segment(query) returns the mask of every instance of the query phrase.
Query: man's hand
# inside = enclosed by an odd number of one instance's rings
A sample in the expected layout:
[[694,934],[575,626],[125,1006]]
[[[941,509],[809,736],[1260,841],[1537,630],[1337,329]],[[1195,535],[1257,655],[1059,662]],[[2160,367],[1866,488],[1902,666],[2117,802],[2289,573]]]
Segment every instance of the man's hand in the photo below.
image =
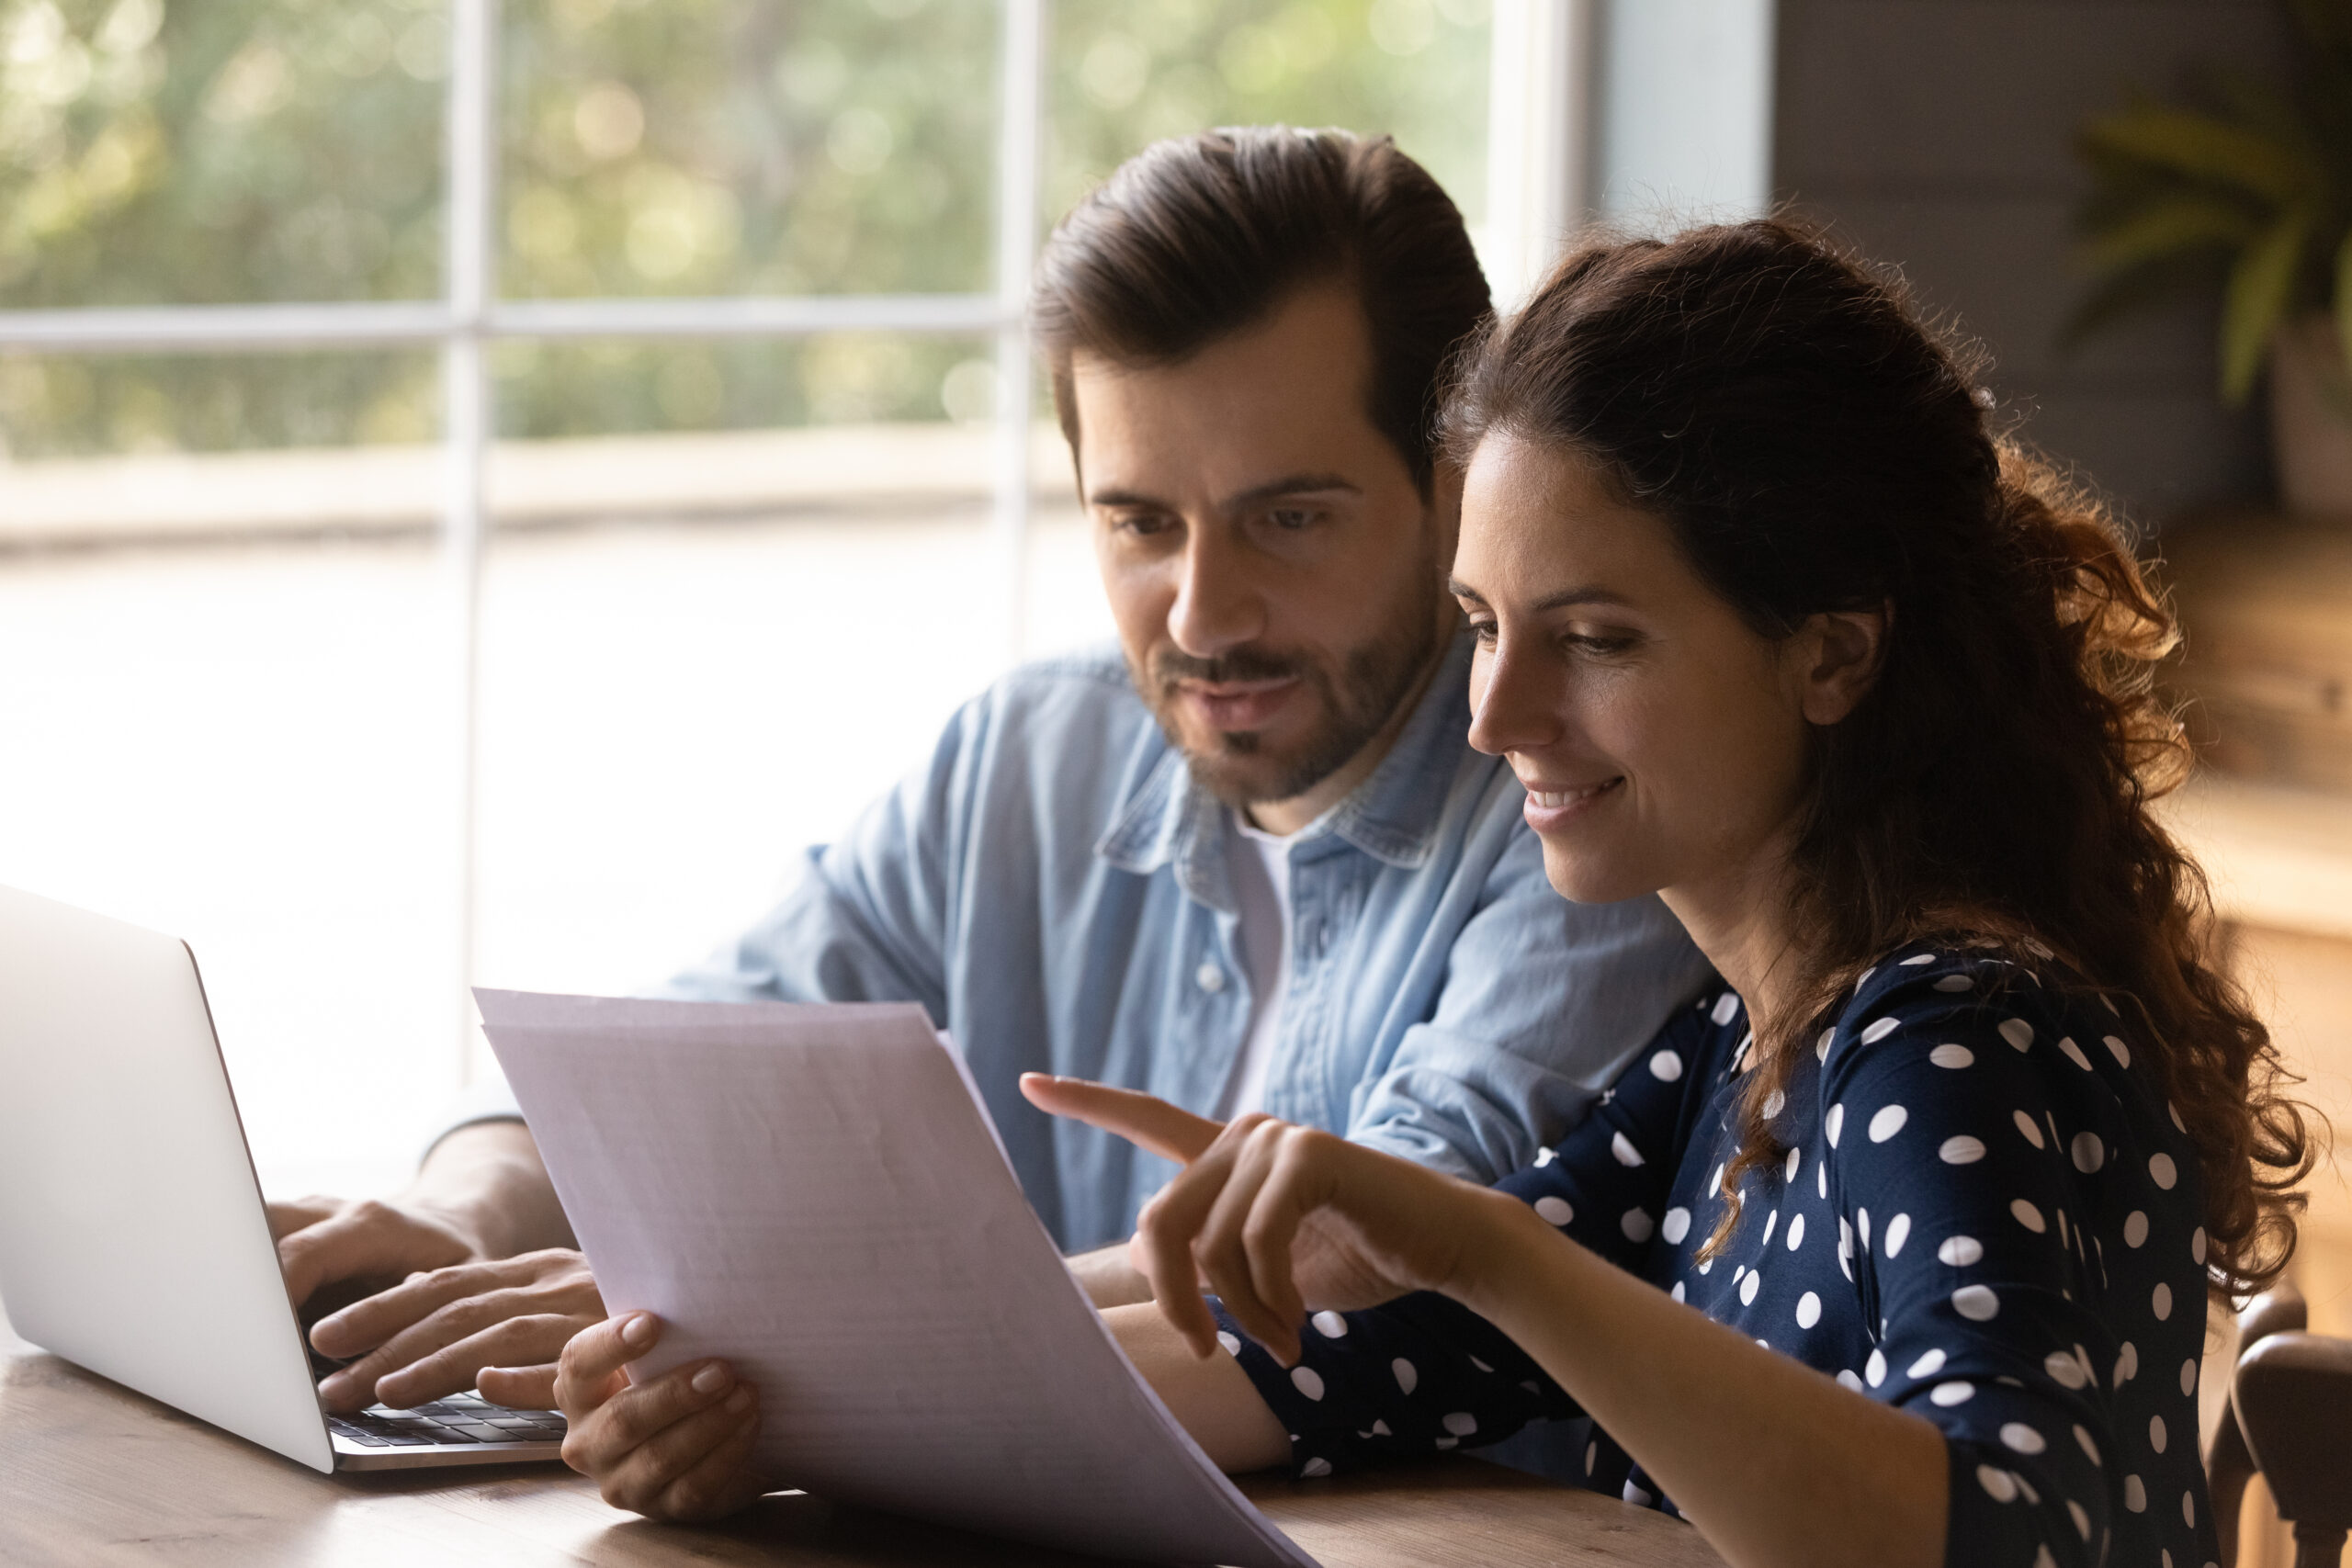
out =
[[291,1297],[318,1317],[310,1340],[322,1355],[367,1359],[325,1380],[321,1395],[333,1408],[356,1409],[379,1397],[397,1408],[477,1385],[492,1400],[526,1408],[552,1404],[553,1359],[571,1331],[603,1315],[601,1302],[576,1251],[574,1240],[526,1127],[517,1121],[492,1121],[459,1126],[436,1143],[409,1190],[390,1201],[313,1198],[269,1204],[270,1223]]
[[623,1369],[658,1343],[662,1325],[652,1314],[642,1312],[593,1325],[564,1347],[554,1391],[570,1427],[561,1452],[566,1463],[597,1482],[605,1503],[661,1520],[678,1522],[713,1519],[737,1511],[772,1487],[748,1467],[761,1426],[756,1392],[720,1360],[690,1361],[643,1383],[631,1384]]
[[323,1317],[311,1328],[311,1342],[322,1355],[359,1359],[321,1382],[319,1394],[330,1408],[353,1411],[378,1401],[395,1408],[405,1408],[475,1387],[494,1403],[523,1408],[549,1408],[555,1404],[556,1359],[571,1336],[605,1317],[605,1307],[584,1259],[576,1250],[550,1248],[506,1259],[464,1263],[411,1275],[405,1281]]
[[350,1201],[318,1196],[267,1204],[268,1220],[290,1296],[299,1309],[328,1284],[389,1284],[419,1271],[472,1260],[483,1256],[480,1240],[453,1217],[427,1207],[370,1200]]

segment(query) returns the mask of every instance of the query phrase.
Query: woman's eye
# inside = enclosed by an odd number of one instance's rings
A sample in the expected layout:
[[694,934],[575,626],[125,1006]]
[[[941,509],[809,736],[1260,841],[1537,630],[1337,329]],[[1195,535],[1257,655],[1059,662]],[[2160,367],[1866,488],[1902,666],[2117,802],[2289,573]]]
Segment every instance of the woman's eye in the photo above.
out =
[[1567,634],[1563,639],[1567,645],[1583,652],[1603,656],[1623,652],[1632,647],[1636,639],[1629,635]]
[[1480,647],[1492,647],[1496,641],[1498,630],[1497,624],[1491,620],[1471,620],[1468,625],[1475,640]]

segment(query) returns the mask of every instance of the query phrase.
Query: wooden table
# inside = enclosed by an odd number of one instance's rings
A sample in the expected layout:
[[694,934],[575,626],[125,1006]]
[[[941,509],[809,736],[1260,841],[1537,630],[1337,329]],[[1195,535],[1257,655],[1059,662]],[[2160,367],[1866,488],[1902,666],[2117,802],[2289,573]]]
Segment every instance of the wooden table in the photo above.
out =
[[[799,1568],[1078,1568],[1089,1561],[841,1507],[797,1493],[768,1497],[719,1528],[660,1527],[605,1506],[586,1481],[558,1465],[323,1476],[36,1350],[13,1336],[0,1318],[0,1564],[62,1568],[177,1564],[250,1568],[407,1568],[479,1563],[514,1568],[689,1564],[788,1564]],[[1684,1523],[1460,1456],[1362,1477],[1304,1483],[1250,1478],[1242,1489],[1326,1568],[1516,1568],[1584,1562],[1655,1568],[1719,1568],[1719,1559]]]

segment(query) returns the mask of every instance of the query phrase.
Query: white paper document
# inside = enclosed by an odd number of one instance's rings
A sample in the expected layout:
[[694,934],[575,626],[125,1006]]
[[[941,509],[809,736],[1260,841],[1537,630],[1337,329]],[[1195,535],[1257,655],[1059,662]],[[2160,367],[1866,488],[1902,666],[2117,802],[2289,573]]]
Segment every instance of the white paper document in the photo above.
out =
[[1311,1560],[1241,1496],[1191,1440],[1121,1352],[1023,1198],[963,1065],[917,1006],[681,1003],[476,991],[485,1026],[611,1311],[652,1310],[669,1325],[640,1376],[706,1356],[723,1357],[759,1388],[764,1424],[755,1463],[781,1483],[839,1500],[1059,1548],[1163,1563],[1315,1568]]

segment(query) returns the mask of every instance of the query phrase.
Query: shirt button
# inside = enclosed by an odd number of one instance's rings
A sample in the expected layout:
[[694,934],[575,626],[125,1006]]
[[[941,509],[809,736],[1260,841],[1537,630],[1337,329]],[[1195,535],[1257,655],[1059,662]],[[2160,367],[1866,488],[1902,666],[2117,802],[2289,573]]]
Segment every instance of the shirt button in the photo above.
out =
[[1196,984],[1204,991],[1214,994],[1221,991],[1226,984],[1226,977],[1222,969],[1213,963],[1204,963],[1195,972]]

